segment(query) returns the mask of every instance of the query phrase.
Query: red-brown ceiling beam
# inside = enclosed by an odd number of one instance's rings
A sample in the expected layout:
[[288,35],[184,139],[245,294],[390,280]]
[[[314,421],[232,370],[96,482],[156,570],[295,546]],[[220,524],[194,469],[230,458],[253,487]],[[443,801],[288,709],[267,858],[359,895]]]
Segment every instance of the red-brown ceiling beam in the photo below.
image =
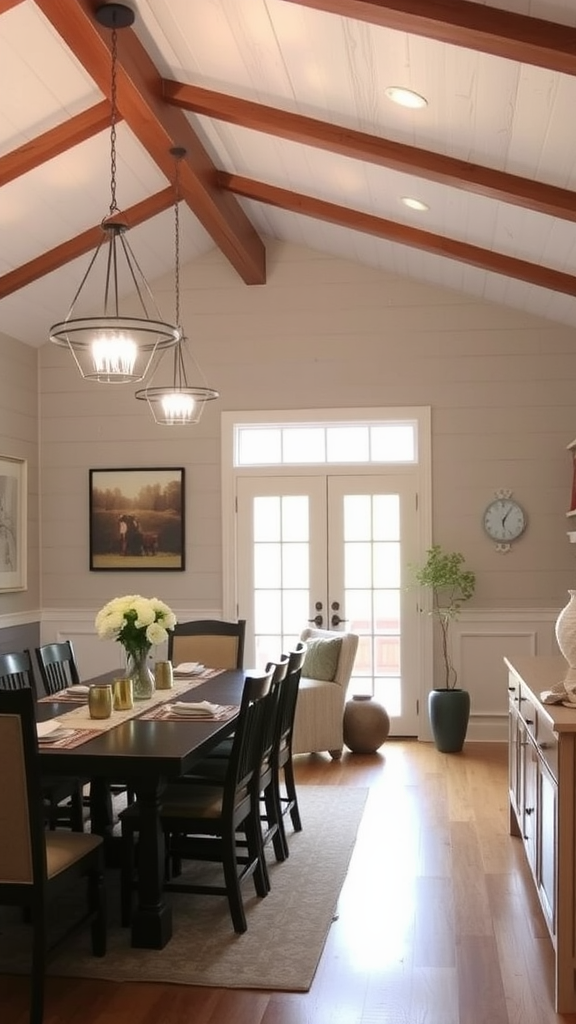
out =
[[[186,153],[179,170],[180,188],[182,197],[245,282],[249,284],[265,283],[265,248],[257,233],[234,196],[222,192],[216,185],[216,168],[182,111],[164,104],[162,93],[162,82],[159,72],[132,29],[124,29],[118,32],[117,90],[117,106],[122,117],[169,181],[174,179],[174,159],[169,152],[173,146],[185,147]],[[95,0],[35,0],[37,5],[105,95],[110,96],[111,61],[110,57],[111,31],[100,26],[94,19]]]
[[[96,248],[102,238],[102,226],[98,225],[61,244],[0,277],[0,300],[90,251]],[[132,228],[167,210],[174,205],[174,192],[171,186],[123,211],[119,218],[128,228]]]
[[477,267],[481,269],[521,280],[537,286],[576,296],[576,277],[568,274],[442,236],[396,223],[377,216],[346,208],[339,205],[240,176],[220,172],[218,178],[221,186],[245,198],[378,237]]
[[386,167],[470,192],[567,220],[576,221],[576,193],[431,152],[311,118],[195,86],[164,80],[163,87],[166,100],[186,110],[273,135]]
[[0,187],[91,137],[110,126],[110,103],[105,100],[100,103],[66,121],[62,124],[25,143],[13,151],[0,158]]
[[7,12],[16,6],[23,2],[23,0],[0,0],[0,15]]
[[487,53],[519,62],[547,68],[571,75],[576,75],[576,30],[571,27],[540,19],[492,8],[483,4],[458,0],[397,0],[391,3],[380,0],[283,0],[288,2],[396,30]]

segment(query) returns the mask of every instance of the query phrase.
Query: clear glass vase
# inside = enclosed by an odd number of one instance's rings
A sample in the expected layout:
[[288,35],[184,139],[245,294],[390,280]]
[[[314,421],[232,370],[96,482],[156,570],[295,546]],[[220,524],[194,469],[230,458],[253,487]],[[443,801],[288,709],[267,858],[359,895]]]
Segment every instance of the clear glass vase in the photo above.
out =
[[154,691],[154,676],[148,664],[148,658],[149,648],[131,653],[127,653],[127,675],[132,679],[134,700],[145,700],[150,698]]

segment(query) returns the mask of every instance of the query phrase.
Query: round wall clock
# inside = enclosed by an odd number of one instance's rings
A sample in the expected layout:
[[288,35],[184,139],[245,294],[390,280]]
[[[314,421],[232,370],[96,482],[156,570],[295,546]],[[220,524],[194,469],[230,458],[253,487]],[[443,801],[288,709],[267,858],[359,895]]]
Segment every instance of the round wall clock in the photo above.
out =
[[526,516],[521,506],[508,494],[496,498],[488,505],[484,513],[483,524],[485,531],[490,538],[496,541],[498,550],[508,550],[512,542],[521,536],[526,527]]

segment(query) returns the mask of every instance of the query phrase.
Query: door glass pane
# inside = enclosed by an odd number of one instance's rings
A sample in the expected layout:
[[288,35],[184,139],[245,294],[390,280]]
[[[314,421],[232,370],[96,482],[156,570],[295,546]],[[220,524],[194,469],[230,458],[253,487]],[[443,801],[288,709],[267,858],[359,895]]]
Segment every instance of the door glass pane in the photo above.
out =
[[374,518],[372,534],[375,540],[399,540],[400,536],[400,505],[397,495],[390,494],[388,495],[375,495],[373,499]]
[[267,496],[265,497],[255,497],[253,505],[253,532],[255,542],[276,541],[280,539],[280,516],[281,512],[280,499],[274,496]]
[[[254,584],[254,625],[255,643],[260,665],[278,658],[288,647],[287,638],[299,635],[309,617],[310,588],[310,504],[308,495],[286,495],[254,498],[253,576]],[[265,519],[269,514],[270,522]]]
[[280,588],[282,579],[281,560],[281,548],[279,544],[256,544],[254,548],[254,584],[257,589],[266,588]]
[[400,547],[399,543],[376,543],[373,545],[374,563],[374,567],[373,580],[376,587],[400,587]]

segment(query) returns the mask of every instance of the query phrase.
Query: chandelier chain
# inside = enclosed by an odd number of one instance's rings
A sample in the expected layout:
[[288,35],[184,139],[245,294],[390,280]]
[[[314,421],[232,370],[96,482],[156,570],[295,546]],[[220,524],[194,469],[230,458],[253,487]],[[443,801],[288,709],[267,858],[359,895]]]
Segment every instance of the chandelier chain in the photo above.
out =
[[117,42],[117,30],[114,25],[111,35],[111,113],[110,140],[110,176],[111,200],[109,213],[111,215],[119,211],[116,198],[116,191],[117,159],[116,147],[117,135],[116,129],[117,119],[117,55],[118,51]]
[[177,326],[180,327],[180,213],[179,209],[180,193],[180,156],[176,154],[175,179],[175,204],[174,208],[175,230],[175,321]]

